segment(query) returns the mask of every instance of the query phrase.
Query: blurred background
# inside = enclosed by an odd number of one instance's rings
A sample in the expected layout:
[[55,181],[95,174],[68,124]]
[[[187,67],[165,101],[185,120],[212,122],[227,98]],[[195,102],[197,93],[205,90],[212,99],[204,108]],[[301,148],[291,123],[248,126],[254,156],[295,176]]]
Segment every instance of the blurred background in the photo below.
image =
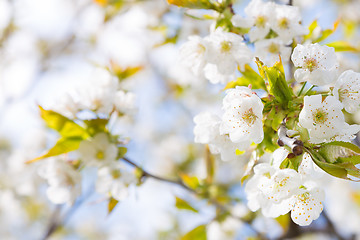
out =
[[[37,164],[29,165],[24,162],[37,156],[54,143],[55,139],[54,133],[47,130],[39,115],[38,106],[55,109],[65,101],[68,94],[76,92],[90,84],[94,77],[94,69],[98,67],[107,68],[114,73],[129,69],[138,69],[135,74],[121,81],[122,89],[136,93],[138,110],[132,119],[122,119],[113,131],[130,139],[128,156],[148,171],[164,177],[176,176],[181,171],[205,177],[204,156],[204,146],[193,144],[193,117],[201,111],[208,110],[221,112],[222,86],[210,85],[206,81],[195,78],[178,64],[179,47],[192,35],[206,36],[209,32],[212,20],[197,20],[195,16],[202,16],[202,11],[186,10],[170,5],[164,0],[0,0],[0,239],[42,239],[55,217],[64,216],[64,224],[50,239],[110,239],[127,240],[176,239],[196,226],[208,223],[208,240],[243,239],[254,234],[251,228],[237,221],[230,219],[223,223],[211,222],[215,214],[215,208],[195,198],[179,187],[151,179],[146,180],[141,186],[131,188],[129,197],[117,205],[112,213],[108,215],[106,198],[91,191],[95,172],[88,170],[83,172],[83,194],[75,208],[66,205],[60,207],[53,204],[45,197],[46,182],[38,176]],[[346,23],[356,23],[348,27],[345,23],[329,40],[343,38],[345,33],[350,42],[359,46],[357,26],[360,21],[360,1],[298,0],[293,3],[301,8],[304,26],[308,26],[316,18],[322,28],[331,28],[336,20],[340,18]],[[326,208],[331,218],[341,223],[344,234],[360,234],[360,195],[355,185],[339,180],[331,180],[328,184]],[[218,161],[216,180],[235,198],[244,198],[240,182],[245,167],[243,161],[224,162]],[[283,229],[275,220],[261,218],[253,225],[259,230],[270,233],[270,237],[276,237]],[[358,54],[341,54],[341,68],[359,71]],[[175,195],[188,200],[200,212],[179,211],[175,206]],[[233,208],[234,213],[241,216],[247,213],[244,203],[240,201]],[[234,6],[235,12],[241,14],[249,1],[238,1]],[[353,196],[341,200],[338,196]],[[337,204],[346,200],[349,204]]]

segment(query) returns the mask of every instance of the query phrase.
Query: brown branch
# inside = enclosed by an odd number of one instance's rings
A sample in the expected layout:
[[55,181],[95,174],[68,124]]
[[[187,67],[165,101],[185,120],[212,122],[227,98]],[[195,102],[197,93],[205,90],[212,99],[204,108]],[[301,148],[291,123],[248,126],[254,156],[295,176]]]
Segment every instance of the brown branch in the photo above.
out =
[[174,184],[179,186],[193,193],[197,193],[195,190],[185,185],[183,181],[181,179],[175,180],[164,178],[150,173],[145,170],[137,164],[129,159],[125,157],[121,159],[125,161],[127,161],[126,162],[140,170],[141,170],[143,178],[144,177],[150,177],[157,180]]
[[278,144],[279,146],[283,146],[285,145],[289,147],[292,151],[293,154],[297,156],[302,154],[303,152],[303,142],[295,138],[291,138],[287,136],[287,129],[284,121],[283,123],[281,123],[279,128],[278,131],[278,137],[279,135]]
[[[135,167],[141,171],[144,177],[149,177],[160,181],[169,183],[177,185],[185,189],[198,196],[200,193],[193,189],[185,185],[181,179],[177,180],[168,179],[166,178],[157,176],[148,172],[141,167],[140,166],[129,159],[125,157],[121,159],[125,161]],[[213,198],[209,198],[208,201],[218,209],[225,213],[227,213],[234,218],[235,218],[246,224],[257,236],[260,239],[267,239],[263,234],[259,232],[251,225],[251,221],[248,221],[233,215],[229,209],[225,206],[220,203],[215,199]]]

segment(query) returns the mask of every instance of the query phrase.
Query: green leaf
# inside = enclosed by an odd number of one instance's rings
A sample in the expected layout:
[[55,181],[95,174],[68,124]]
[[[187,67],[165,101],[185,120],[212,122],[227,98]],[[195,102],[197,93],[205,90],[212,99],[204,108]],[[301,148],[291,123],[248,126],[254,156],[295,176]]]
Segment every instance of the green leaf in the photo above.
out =
[[318,21],[316,20],[315,20],[309,25],[308,30],[309,28],[309,32],[305,37],[304,35],[304,40],[306,40],[311,39],[314,31],[317,27],[319,27]]
[[117,158],[123,158],[127,152],[127,148],[125,147],[118,147],[118,154]]
[[197,213],[199,211],[193,207],[186,201],[178,197],[176,197],[176,202],[175,206],[179,209],[189,210]]
[[109,199],[108,206],[108,214],[110,214],[116,206],[117,205],[119,201],[115,199],[112,197]]
[[200,225],[189,232],[180,239],[183,240],[205,240],[207,239],[206,230],[206,225]]
[[144,68],[143,66],[139,66],[123,68],[113,62],[111,64],[112,70],[119,81],[123,81],[123,80],[128,78],[136,74]]
[[353,37],[355,33],[357,28],[357,24],[356,21],[350,20],[346,20],[343,22],[344,28],[343,26],[344,32],[346,37],[349,38]]
[[325,160],[326,161],[331,163],[338,162],[353,162],[351,163],[356,164],[360,163],[359,160],[360,148],[353,144],[348,142],[336,141],[328,143],[322,145],[318,151],[319,155],[320,153]]
[[272,121],[272,128],[275,132],[276,131],[278,130],[281,123],[285,117],[286,115],[284,111],[277,111],[275,115],[273,116]]
[[345,41],[336,41],[326,44],[327,46],[332,47],[338,52],[344,51],[355,52],[359,52],[359,49],[356,47],[352,46],[349,42]]
[[340,22],[340,19],[338,19],[334,24],[332,29],[327,29],[322,31],[321,35],[314,41],[313,41],[314,43],[319,42],[320,42],[326,39],[336,31],[338,26]]
[[212,184],[215,172],[215,161],[214,157],[211,153],[208,145],[207,144],[205,154],[206,172],[207,173],[206,178],[206,183],[210,185]]
[[348,173],[344,167],[338,166],[337,165],[328,163],[323,161],[321,155],[319,157],[319,154],[314,150],[309,150],[308,152],[312,158],[312,159],[316,165],[327,173],[333,176],[344,179],[351,180],[347,177]]
[[[338,150],[331,150],[336,155],[332,157],[330,151],[324,154],[324,150],[320,148],[319,152],[313,149],[306,148],[306,150],[310,155],[317,166],[318,166],[326,172],[333,176],[345,179],[355,181],[359,181],[349,178],[349,175],[358,179],[360,178],[360,169],[357,168],[351,160],[347,161],[347,162],[335,159],[328,159],[328,157],[336,158],[339,154]],[[332,144],[337,144],[348,145],[352,148],[354,148],[351,143],[339,142],[335,142]],[[353,155],[348,158],[355,156],[356,160],[357,161],[353,161],[358,163],[359,155]],[[341,152],[341,153],[348,154],[345,152]],[[331,144],[333,143],[328,143]],[[337,145],[332,145],[335,146]]]
[[237,80],[229,82],[226,86],[225,89],[234,88],[237,86],[248,86],[251,84],[253,89],[261,89],[266,90],[266,86],[264,80],[257,72],[252,69],[250,65],[246,64],[245,66],[245,70],[243,71],[239,71],[242,73],[242,77],[237,78]]
[[50,110],[46,110],[39,106],[40,110],[40,114],[42,118],[46,123],[48,127],[57,131],[62,136],[66,138],[67,137],[81,137],[85,139],[89,137],[89,135],[85,129],[66,117],[54,111]]
[[40,160],[46,158],[50,157],[55,156],[73,151],[78,149],[80,144],[83,139],[79,137],[71,137],[67,138],[62,138],[58,140],[58,141],[48,152],[41,156],[28,161],[25,163],[32,163]]
[[167,0],[169,4],[175,5],[179,7],[182,7],[194,9],[213,9],[214,7],[212,3],[211,5],[211,2],[207,0]]
[[87,127],[87,131],[91,136],[95,136],[97,133],[102,132],[107,132],[106,127],[109,121],[109,119],[107,119],[95,118],[97,119],[85,120],[84,121]]
[[200,183],[197,177],[195,176],[190,176],[186,174],[182,173],[181,172],[180,176],[183,182],[188,186],[193,189],[197,189],[200,185]]
[[286,107],[287,109],[289,101],[292,99],[292,92],[287,83],[285,77],[284,69],[281,60],[278,62],[272,67],[269,67],[265,66],[257,57],[256,62],[258,66],[259,71],[261,75],[269,84],[268,89],[269,93],[273,95],[277,101],[281,103],[285,109]]
[[290,214],[286,214],[282,215],[278,216],[280,217],[275,218],[275,219],[282,228],[283,230],[283,232],[287,232],[288,229],[290,225]]

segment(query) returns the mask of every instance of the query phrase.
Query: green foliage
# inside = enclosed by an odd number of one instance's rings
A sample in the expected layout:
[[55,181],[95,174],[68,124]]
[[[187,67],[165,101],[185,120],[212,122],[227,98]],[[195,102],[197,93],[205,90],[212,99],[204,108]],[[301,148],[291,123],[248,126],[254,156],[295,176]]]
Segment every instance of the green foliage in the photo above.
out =
[[272,67],[269,67],[265,66],[257,57],[256,63],[257,63],[260,74],[267,83],[268,81],[268,92],[274,96],[277,101],[281,104],[283,108],[287,108],[289,102],[292,98],[292,92],[286,81],[285,76],[284,69],[281,60],[278,62]]
[[55,156],[73,151],[77,149],[78,149],[80,144],[83,139],[78,137],[69,137],[67,138],[60,138],[57,142],[52,148],[48,150],[48,152],[41,156],[28,161],[25,163],[32,163],[42,159],[50,157]]
[[119,159],[124,157],[127,152],[127,148],[125,147],[118,147],[118,154],[117,158]]
[[214,7],[212,3],[208,0],[167,0],[169,4],[175,5],[179,7],[189,8],[194,9],[214,9]]
[[61,136],[65,138],[70,137],[79,137],[84,139],[89,137],[89,135],[85,129],[73,121],[62,115],[54,111],[50,110],[46,110],[39,106],[40,111],[40,115],[45,122],[48,127],[57,131]]
[[195,176],[191,176],[184,173],[181,173],[180,176],[185,185],[186,185],[191,188],[194,189],[198,189],[196,188],[200,187],[200,183],[199,179]]
[[248,86],[251,84],[253,89],[261,89],[266,90],[266,86],[264,81],[263,78],[248,65],[245,65],[245,70],[240,72],[242,73],[242,76],[238,78],[237,79],[237,80],[229,82],[226,86],[225,89],[235,88],[237,86]]
[[354,52],[356,53],[360,51],[359,48],[352,46],[349,42],[345,41],[336,41],[326,44],[327,46],[332,47],[338,52],[346,51],[350,52]]
[[86,123],[87,128],[87,132],[92,136],[93,136],[100,132],[107,132],[106,125],[108,124],[109,120],[110,119],[106,119],[96,118],[97,119],[85,120],[84,121],[85,125]]
[[187,210],[192,211],[198,213],[198,210],[193,207],[186,201],[178,197],[176,197],[176,202],[175,206],[179,209]]
[[88,128],[86,129],[82,127],[73,121],[62,115],[54,111],[50,110],[46,110],[39,106],[40,110],[40,114],[42,118],[45,122],[48,127],[57,131],[61,136],[57,143],[44,154],[39,157],[30,160],[26,163],[32,163],[42,159],[70,152],[78,149],[81,142],[82,141],[88,138],[92,135],[93,130],[93,126],[98,122],[97,119],[88,121]]
[[360,177],[360,169],[355,166],[360,163],[360,149],[355,145],[351,143],[345,142],[336,141],[321,145],[320,148],[314,149],[306,148],[307,152],[309,153],[315,163],[322,169],[329,174],[336,177],[356,181],[348,177],[351,177],[359,179]]
[[128,78],[136,74],[140,71],[143,70],[143,66],[139,66],[123,68],[118,65],[117,65],[114,63],[112,63],[112,70],[119,81],[123,81],[123,80]]
[[200,225],[189,232],[180,239],[183,240],[206,240],[207,238],[206,229],[206,225]]
[[110,214],[114,209],[118,203],[119,201],[115,199],[112,197],[109,199],[108,206],[108,214]]
[[284,159],[282,163],[280,165],[280,169],[283,169],[288,168],[293,169],[297,171],[301,163],[303,156],[304,155],[300,155],[292,158],[288,158],[288,157]]
[[336,20],[334,24],[332,29],[327,29],[323,30],[319,37],[313,42],[317,43],[315,42],[320,42],[326,39],[336,31],[338,26],[340,22],[340,20]]
[[312,42],[315,43],[320,42],[326,39],[336,31],[338,26],[340,22],[340,20],[335,21],[335,22],[332,29],[328,29],[322,30],[319,36],[317,34],[314,30],[320,27],[317,20],[315,20],[309,25],[308,30],[309,28],[309,35],[308,33],[305,37],[304,35],[304,40],[311,40],[312,38]]
[[290,219],[290,214],[285,214],[283,215],[278,216],[280,217],[275,218],[275,219],[280,226],[282,227],[283,231],[283,232],[287,232],[287,231],[289,227],[291,222]]
[[206,180],[206,184],[210,184],[209,185],[213,183],[213,180],[215,172],[215,159],[213,155],[212,155],[210,151],[209,146],[206,146],[205,158],[206,166],[206,173],[207,171]]

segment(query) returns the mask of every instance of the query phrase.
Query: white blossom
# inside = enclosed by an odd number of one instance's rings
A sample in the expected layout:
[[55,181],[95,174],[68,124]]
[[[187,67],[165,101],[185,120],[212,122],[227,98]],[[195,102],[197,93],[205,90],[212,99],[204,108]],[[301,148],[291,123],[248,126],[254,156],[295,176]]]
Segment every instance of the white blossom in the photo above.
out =
[[121,90],[119,91],[117,91],[115,97],[114,101],[117,112],[118,111],[122,114],[131,114],[135,112],[136,110],[136,105],[135,100],[136,102],[136,96],[134,93],[130,92],[125,92]]
[[220,73],[216,65],[214,64],[208,63],[204,68],[204,74],[205,78],[211,82],[213,84],[222,83],[220,84],[225,84],[230,81],[236,79],[235,72],[229,75],[225,75]]
[[304,106],[300,113],[299,118],[299,122],[301,126],[308,129],[310,138],[310,142],[315,143],[320,143],[329,140],[335,136],[341,133],[345,124],[345,120],[342,111],[343,105],[333,96],[328,96],[323,100],[321,95],[315,95],[311,96],[304,96]]
[[69,203],[73,203],[76,198],[81,194],[81,174],[75,170],[73,166],[69,163],[57,158],[50,158],[45,164],[40,167],[39,172],[40,176],[48,181],[49,186],[47,189],[46,193],[48,197],[52,202],[56,204]]
[[279,38],[286,43],[291,42],[294,37],[307,34],[308,32],[307,28],[306,28],[300,24],[301,20],[301,15],[298,7],[286,5],[282,5],[276,4],[274,18],[272,18],[271,27],[279,36]]
[[104,114],[109,114],[113,110],[114,106],[114,100],[116,95],[116,91],[118,86],[118,81],[107,71],[104,69],[98,68],[94,70],[94,71],[88,85],[84,88],[79,90],[79,97],[81,100],[81,108],[91,110],[97,113]]
[[256,211],[261,208],[263,215],[267,217],[277,217],[290,211],[292,206],[291,201],[291,197],[298,192],[301,185],[301,179],[299,175],[295,170],[287,169],[280,170],[273,167],[267,163],[263,163],[255,166],[254,169],[255,174],[246,184],[245,191],[248,201],[248,206],[251,211]]
[[125,199],[128,195],[128,189],[129,185],[134,184],[136,181],[135,175],[127,171],[125,167],[119,162],[115,162],[107,166],[103,167],[98,170],[98,177],[96,181],[96,191],[104,194],[108,194],[115,199],[119,201]]
[[220,28],[218,28],[205,38],[209,44],[209,51],[207,57],[207,61],[212,64],[216,65],[218,72],[223,75],[231,75],[235,72],[238,65],[243,69],[244,65],[250,62],[252,58],[252,53],[245,44],[242,37],[234,33],[224,31]]
[[247,27],[251,25],[255,26],[250,30],[249,35],[252,42],[262,39],[269,33],[270,29],[270,24],[274,14],[273,11],[276,4],[269,2],[264,3],[262,0],[252,0],[249,4],[244,10],[248,21],[244,21],[238,17],[233,20],[234,25],[240,27]]
[[273,38],[271,39],[266,39],[255,42],[255,56],[257,57],[268,66],[273,66],[276,62],[280,61],[279,56],[280,55],[281,56],[281,60],[285,63],[290,59],[291,51],[291,47],[289,47],[285,46],[284,42],[278,38]]
[[199,77],[203,76],[203,69],[207,62],[206,61],[207,54],[208,48],[208,43],[202,38],[198,36],[190,36],[187,42],[182,45],[180,49],[180,63],[189,68],[195,76]]
[[305,226],[309,225],[312,221],[317,219],[320,215],[323,209],[323,202],[325,197],[324,192],[321,188],[314,187],[314,188],[305,189],[307,190],[302,189],[303,192],[295,196],[294,195],[294,200],[293,207],[291,211],[291,217],[294,222],[301,226]]
[[95,166],[99,167],[104,166],[110,164],[115,161],[117,156],[118,150],[115,144],[110,143],[108,135],[105,133],[99,133],[91,140],[86,140],[81,142],[78,151],[80,155],[80,159],[90,166]]
[[335,52],[333,48],[326,46],[322,46],[316,43],[314,44],[306,45],[302,45],[298,44],[295,48],[291,57],[295,67],[300,68],[295,71],[294,76],[296,81],[300,82],[304,82],[306,81],[314,85],[318,85],[319,86],[329,84],[335,81],[337,75],[339,64],[337,60]]
[[229,161],[233,160],[237,158],[236,151],[239,148],[240,144],[233,143],[228,136],[224,135],[220,135],[220,127],[221,121],[220,117],[216,115],[209,112],[202,112],[194,117],[195,126],[194,129],[195,143],[209,144],[209,149],[212,154],[220,154],[223,161]]
[[359,109],[360,105],[360,73],[355,72],[351,70],[347,70],[341,74],[335,84],[333,91],[333,95],[340,101],[341,101],[344,106],[345,110],[350,113],[354,113]]
[[221,120],[218,116],[209,112],[202,112],[197,115],[194,118],[195,125],[194,130],[195,142],[197,143],[208,144],[214,141],[214,140],[219,134],[219,127]]
[[322,189],[318,188],[314,182],[304,182],[301,175],[293,169],[277,169],[267,163],[263,163],[255,166],[254,169],[255,174],[247,183],[245,187],[245,191],[248,201],[248,206],[251,211],[256,211],[260,208],[264,217],[270,217],[274,218],[287,213],[291,210],[291,217],[294,222],[301,226],[309,225],[312,221],[318,218],[323,209],[322,203],[324,199],[324,193]]
[[229,134],[230,140],[240,145],[240,150],[246,149],[252,142],[259,143],[263,140],[264,135],[262,122],[263,114],[262,115],[263,105],[259,97],[247,87],[241,87],[237,86],[236,88],[227,90],[226,95],[223,101],[223,108],[225,112],[223,115],[220,130],[220,134]]

